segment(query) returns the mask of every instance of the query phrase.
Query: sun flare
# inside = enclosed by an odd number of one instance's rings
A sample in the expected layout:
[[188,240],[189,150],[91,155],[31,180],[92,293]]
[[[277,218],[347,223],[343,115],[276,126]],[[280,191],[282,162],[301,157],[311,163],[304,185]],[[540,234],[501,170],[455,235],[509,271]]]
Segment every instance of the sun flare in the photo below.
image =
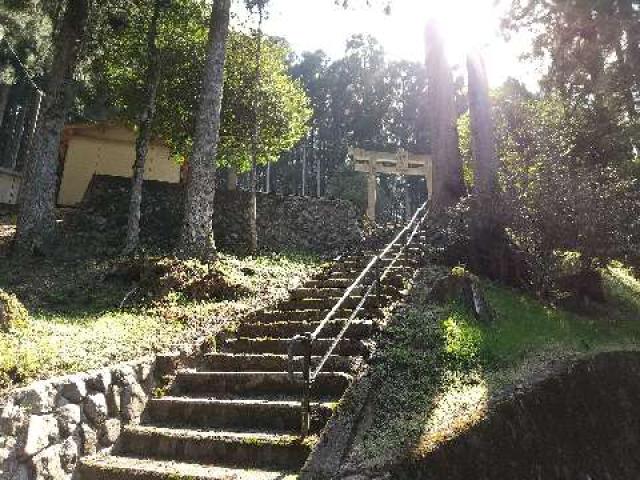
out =
[[463,62],[468,53],[490,47],[500,39],[498,30],[500,13],[492,0],[434,0],[425,4],[425,19],[437,22],[443,36],[450,62],[455,64]]

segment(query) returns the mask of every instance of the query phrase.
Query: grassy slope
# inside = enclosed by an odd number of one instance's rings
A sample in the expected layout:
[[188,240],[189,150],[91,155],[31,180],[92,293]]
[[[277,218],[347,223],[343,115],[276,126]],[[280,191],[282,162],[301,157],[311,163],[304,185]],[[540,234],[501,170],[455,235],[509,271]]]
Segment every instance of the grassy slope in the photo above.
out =
[[222,255],[217,266],[237,284],[242,285],[247,293],[233,300],[189,302],[179,294],[171,293],[151,307],[119,310],[118,306],[132,286],[130,281],[110,275],[112,260],[78,259],[64,261],[3,259],[0,263],[0,288],[17,295],[29,308],[32,318],[30,328],[0,334],[0,393],[16,383],[23,384],[33,379],[95,368],[116,362],[129,360],[177,343],[187,342],[200,335],[214,332],[243,313],[275,301],[287,295],[288,290],[299,285],[323,267],[316,258],[297,255],[272,255],[244,258]]
[[[606,309],[599,308],[588,318],[565,312],[546,306],[523,294],[494,285],[487,285],[487,294],[498,315],[496,322],[490,326],[480,325],[471,320],[465,310],[455,305],[437,306],[430,303],[419,283],[410,305],[390,326],[382,342],[384,346],[373,372],[379,383],[373,401],[374,415],[367,419],[356,435],[352,457],[362,470],[383,470],[409,453],[422,454],[434,448],[442,439],[466,428],[483,417],[490,397],[529,373],[542,369],[548,361],[569,355],[607,349],[636,348],[640,342],[640,283],[621,267],[611,267],[605,275],[610,301]],[[422,283],[438,274],[436,270],[425,273]]]

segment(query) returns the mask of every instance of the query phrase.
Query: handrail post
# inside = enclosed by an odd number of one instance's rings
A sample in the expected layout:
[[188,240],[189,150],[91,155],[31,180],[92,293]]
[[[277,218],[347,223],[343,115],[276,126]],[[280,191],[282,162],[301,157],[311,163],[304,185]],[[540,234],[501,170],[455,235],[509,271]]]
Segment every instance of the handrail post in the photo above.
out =
[[407,237],[405,241],[404,257],[405,263],[405,268],[408,273],[410,270],[409,260],[409,256],[410,236],[408,231],[407,233]]
[[374,276],[375,274],[374,282],[376,282],[376,306],[380,308],[381,302],[381,285],[380,266],[381,258],[382,257],[378,256],[374,265]]
[[310,372],[311,365],[312,341],[310,333],[306,333],[303,338],[302,342],[303,346],[303,362],[302,366],[303,382],[303,388],[301,406],[302,411],[301,418],[301,433],[304,438],[309,434],[311,417],[310,406],[311,385]]

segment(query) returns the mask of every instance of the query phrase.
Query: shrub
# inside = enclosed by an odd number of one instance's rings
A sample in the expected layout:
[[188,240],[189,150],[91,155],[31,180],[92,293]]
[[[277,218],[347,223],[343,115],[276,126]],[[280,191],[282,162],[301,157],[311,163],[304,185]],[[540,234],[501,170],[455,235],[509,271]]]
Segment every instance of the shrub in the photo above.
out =
[[15,295],[6,292],[0,288],[0,331],[7,333],[13,330],[24,329],[29,323],[29,315],[27,310]]
[[[440,245],[446,253],[445,259],[449,264],[461,263],[472,266],[479,273],[530,289],[545,298],[562,298],[568,294],[598,300],[603,295],[594,293],[600,284],[593,273],[613,260],[620,260],[627,264],[633,264],[640,244],[640,191],[636,180],[622,177],[615,169],[607,168],[570,166],[567,162],[554,158],[539,160],[528,168],[504,166],[501,173],[501,189],[495,200],[496,205],[484,207],[471,195],[449,211],[447,218],[440,226]],[[473,258],[479,252],[472,250],[472,225],[483,212],[484,208],[495,211],[494,221],[504,233],[503,239],[496,235],[487,241],[481,253],[492,258]]]

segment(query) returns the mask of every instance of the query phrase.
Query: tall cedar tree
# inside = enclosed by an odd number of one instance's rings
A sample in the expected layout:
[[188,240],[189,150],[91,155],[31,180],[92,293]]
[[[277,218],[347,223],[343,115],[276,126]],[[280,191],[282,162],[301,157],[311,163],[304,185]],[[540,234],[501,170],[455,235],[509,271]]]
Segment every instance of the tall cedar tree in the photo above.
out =
[[478,52],[467,57],[469,111],[471,127],[471,144],[473,164],[473,184],[471,228],[471,249],[473,266],[476,271],[494,278],[505,275],[509,266],[505,263],[509,257],[504,229],[498,215],[499,211],[496,194],[498,166],[498,161],[488,82],[484,61]]
[[202,79],[202,83],[191,156],[187,166],[187,177],[184,204],[184,218],[177,253],[181,258],[196,258],[207,260],[215,256],[215,245],[213,233],[213,203],[215,191],[215,161],[219,137],[221,107],[223,91],[223,76],[229,27],[230,5],[231,0],[214,0],[212,10],[206,60]]
[[73,75],[85,33],[90,7],[90,0],[69,0],[64,14],[59,32],[57,36],[39,121],[34,137],[30,156],[26,163],[20,197],[20,202],[14,246],[14,251],[19,254],[30,254],[44,251],[54,239],[56,232],[55,205],[55,196],[58,177],[58,157],[60,140],[66,116],[73,98],[72,87]]
[[433,165],[434,191],[429,193],[433,203],[433,208],[437,211],[445,209],[456,204],[465,192],[463,177],[462,159],[459,151],[457,125],[457,116],[455,100],[455,90],[451,70],[446,59],[444,44],[440,30],[436,22],[431,22],[428,26],[426,32],[426,63],[428,79],[428,102],[430,113]]

